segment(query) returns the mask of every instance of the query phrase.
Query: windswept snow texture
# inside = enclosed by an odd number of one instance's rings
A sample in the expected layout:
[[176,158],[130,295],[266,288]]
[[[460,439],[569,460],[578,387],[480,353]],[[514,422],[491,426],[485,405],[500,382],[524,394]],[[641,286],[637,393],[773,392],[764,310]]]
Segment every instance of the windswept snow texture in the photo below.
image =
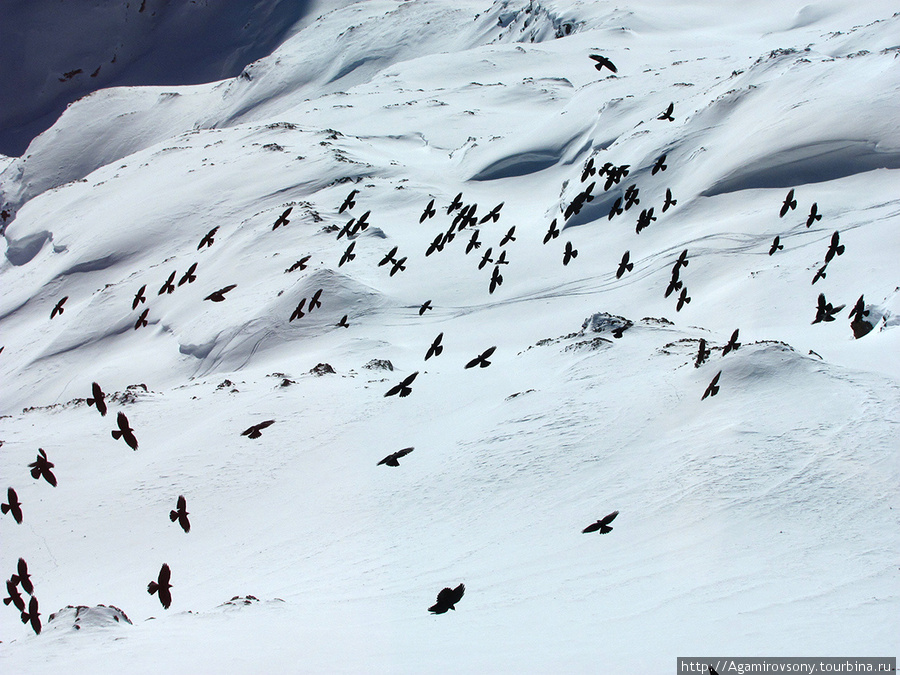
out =
[[[19,70],[57,82],[56,70],[82,68],[72,87],[121,42],[136,73],[146,49],[204,26],[235,25],[237,6],[280,18],[193,45],[187,69],[219,80],[189,85],[170,61],[153,87],[111,78],[74,103],[18,157],[0,157],[0,490],[14,487],[24,518],[0,517],[0,571],[8,579],[26,559],[44,620],[39,636],[12,605],[0,605],[0,673],[669,672],[680,654],[882,656],[900,653],[900,458],[900,191],[900,13],[887,1],[658,2],[321,0],[302,18],[299,3],[130,2],[114,10],[158,27],[120,37],[104,28],[68,67],[26,54]],[[17,20],[38,27],[57,2],[16,2]],[[171,608],[146,591],[165,564],[171,569]],[[454,612],[428,614],[439,591],[466,586]],[[54,465],[57,487],[29,475],[40,447]],[[86,23],[74,21],[60,54],[74,55]],[[135,451],[110,434],[127,422],[139,443]],[[107,415],[86,403],[96,382],[104,391]],[[169,517],[183,495],[191,532]],[[610,533],[581,530],[617,510]],[[61,100],[49,87],[34,101],[46,111]],[[591,54],[607,56],[618,70],[595,70]],[[378,461],[412,446],[396,468]],[[40,119],[20,108],[21,129]]]

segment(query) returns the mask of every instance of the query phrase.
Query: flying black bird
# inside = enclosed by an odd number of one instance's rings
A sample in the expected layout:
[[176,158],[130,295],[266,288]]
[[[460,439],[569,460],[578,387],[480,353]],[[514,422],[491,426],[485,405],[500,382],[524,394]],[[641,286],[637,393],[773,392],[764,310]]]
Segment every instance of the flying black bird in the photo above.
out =
[[440,614],[445,613],[449,610],[455,610],[455,604],[459,602],[463,596],[465,591],[465,586],[461,583],[455,589],[445,588],[438,593],[436,602],[428,611],[434,614]]
[[636,184],[631,184],[626,190],[624,194],[624,210],[629,210],[631,206],[640,203],[638,196],[639,192],[639,188],[637,188]]
[[826,278],[826,274],[827,262],[822,267],[818,269],[812,280],[811,284],[814,285],[820,278],[822,279]]
[[469,224],[473,222],[474,212],[477,207],[477,204],[472,204],[463,207],[456,216],[453,221],[452,225],[457,226],[460,231],[464,229]]
[[133,433],[133,429],[129,425],[129,421],[123,412],[119,411],[117,415],[117,421],[118,429],[111,431],[111,434],[114,439],[118,439],[121,437],[133,450],[137,450],[138,446],[138,442]]
[[188,269],[179,281],[177,286],[180,286],[186,283],[192,283],[196,280],[196,276],[194,273],[197,267],[197,263],[195,261]]
[[620,215],[623,213],[622,204],[622,198],[618,197],[614,202],[609,212],[608,216],[608,220],[612,220],[616,215]]
[[412,390],[410,386],[417,376],[418,374],[418,370],[400,381],[401,382],[388,390],[384,395],[386,397],[399,394],[399,397],[405,397],[409,395]]
[[64,308],[63,306],[68,298],[68,296],[64,296],[63,298],[59,300],[51,312],[50,319],[54,319],[57,314],[64,314]]
[[134,327],[134,331],[142,327],[146,327],[148,324],[147,317],[149,312],[149,308],[145,308],[141,314],[136,321]]
[[865,309],[864,295],[861,295],[855,304],[854,308],[850,311],[849,316],[852,320],[862,321],[870,312]]
[[22,624],[30,622],[35,634],[41,634],[42,625],[40,619],[40,614],[38,610],[38,601],[36,597],[32,595],[29,604],[28,612],[22,611],[21,616]]
[[389,455],[377,463],[377,465],[385,465],[395,467],[399,466],[399,458],[404,457],[414,450],[414,447],[408,447],[400,450]]
[[435,339],[428,349],[425,356],[424,360],[427,360],[433,356],[438,356],[442,353],[443,349],[441,342],[443,334],[442,331]]
[[794,189],[792,188],[788,193],[786,197],[780,210],[780,217],[784,217],[790,209],[791,210],[796,209],[797,205],[797,202],[794,198]]
[[383,266],[390,263],[392,264],[397,262],[394,256],[397,253],[398,247],[394,246],[384,257],[378,264],[378,266]]
[[273,230],[277,229],[277,228],[282,225],[287,226],[290,222],[287,217],[291,212],[293,208],[293,205],[284,211],[278,218],[273,225]]
[[427,257],[436,251],[439,252],[443,250],[444,240],[443,233],[439,233],[435,238],[429,245],[426,251],[425,256]]
[[479,270],[486,266],[489,263],[493,262],[493,259],[491,258],[492,248],[493,247],[489,247],[484,253],[478,265]]
[[741,345],[741,343],[737,341],[739,334],[739,329],[735,329],[730,338],[729,342],[724,346],[723,351],[723,356],[727,355],[731,351],[737,351]]
[[636,228],[636,233],[640,233],[644,229],[650,225],[652,221],[656,221],[658,219],[653,214],[655,208],[651,207],[648,209],[644,209],[640,214]]
[[500,255],[496,261],[496,265],[498,266],[504,264],[509,264],[509,263],[506,259],[506,251],[502,250],[500,254]]
[[482,224],[490,220],[493,222],[497,222],[500,216],[500,212],[505,202],[501,202],[501,203],[495,206],[491,211],[481,218],[482,219],[478,222]]
[[306,298],[303,298],[297,306],[292,313],[290,317],[289,322],[291,322],[295,319],[301,318],[306,315],[303,311],[304,306],[306,302]]
[[35,480],[39,480],[43,476],[48,483],[55,488],[57,485],[57,479],[51,470],[55,465],[49,461],[44,450],[39,448],[39,453],[35,462],[29,464],[32,476]]
[[3,603],[8,606],[12,603],[20,612],[25,611],[25,602],[17,588],[17,584],[11,579],[6,581],[8,597],[3,599]]
[[22,558],[19,557],[17,565],[17,574],[11,575],[10,580],[15,585],[20,585],[24,591],[30,595],[32,595],[34,590],[33,584],[31,580],[26,561]]
[[336,327],[343,327],[348,328],[349,326],[348,320],[348,316],[349,315],[345,314],[336,325]]
[[695,368],[699,368],[706,360],[710,354],[710,350],[706,346],[706,342],[704,338],[700,338],[699,347],[697,355],[695,361]]
[[256,439],[261,437],[261,431],[273,424],[274,424],[275,420],[267,420],[254,425],[241,432],[240,436],[246,436],[250,439]]
[[340,260],[338,265],[339,267],[346,263],[355,259],[356,255],[352,252],[355,246],[356,241],[352,241],[347,248],[343,254]]
[[407,256],[395,261],[391,270],[389,276],[393,277],[392,276],[399,271],[405,271],[407,267],[403,264],[407,261]]
[[813,203],[809,214],[806,223],[806,227],[809,228],[815,221],[823,219],[822,218],[821,214],[818,214],[817,207],[817,203]]
[[320,307],[322,304],[319,299],[324,289],[318,289],[313,295],[310,299],[308,307],[308,312],[310,312],[317,307]]
[[673,266],[673,274],[681,267],[687,267],[690,261],[687,259],[688,249],[684,249],[679,256],[679,257],[675,262]]
[[818,323],[823,321],[827,322],[834,321],[835,319],[834,315],[842,310],[846,305],[842,305],[835,307],[826,301],[824,294],[819,294],[817,304],[817,311],[815,319],[812,322],[812,324]]
[[783,249],[784,247],[780,242],[780,237],[776,236],[773,241],[769,250],[768,255],[771,256],[777,251]]
[[339,209],[338,213],[341,213],[349,208],[352,209],[355,205],[354,197],[359,191],[354,188],[345,199]]
[[158,291],[158,295],[163,295],[161,294],[167,293],[171,294],[175,290],[175,286],[173,283],[178,270],[174,270]]
[[602,534],[608,533],[614,529],[608,525],[616,518],[620,511],[616,510],[603,518],[588,526],[581,533],[589,533],[598,531]]
[[102,416],[105,416],[107,412],[107,407],[105,401],[105,395],[98,383],[94,382],[92,385],[92,398],[87,398],[86,403],[90,406],[95,406]]
[[144,284],[135,295],[133,302],[132,309],[135,310],[140,303],[145,303],[146,299],[144,295],[144,292],[146,288],[146,284]]
[[311,255],[308,255],[294,263],[291,267],[286,270],[286,273],[290,273],[298,269],[303,270],[307,269],[307,264],[311,257]]
[[664,171],[667,169],[667,165],[664,163],[667,156],[664,152],[656,161],[651,171],[651,175],[655,175],[658,171]]
[[556,228],[557,220],[553,219],[546,234],[543,239],[543,243],[546,244],[552,239],[558,237],[560,231]]
[[186,501],[184,496],[179,496],[177,500],[176,510],[171,510],[169,516],[172,523],[177,521],[185,533],[190,532],[190,522],[188,518],[189,512],[186,511]]
[[678,268],[676,267],[673,271],[670,281],[667,287],[665,292],[664,297],[669,297],[674,291],[679,290],[683,287],[683,282],[679,278]]
[[682,287],[681,291],[676,307],[676,311],[680,311],[685,304],[689,304],[691,302],[691,298],[687,294],[687,287]]
[[589,57],[595,61],[594,67],[599,71],[604,67],[608,68],[612,73],[616,73],[617,69],[615,66],[607,57],[600,55],[591,54]]
[[571,259],[576,258],[578,254],[577,250],[573,248],[571,242],[566,242],[563,259],[563,265],[567,266]]
[[839,256],[843,254],[845,249],[844,245],[839,244],[840,236],[838,231],[835,231],[832,236],[828,249],[825,256],[825,262],[827,263],[831,261],[836,255]]
[[353,218],[349,221],[340,229],[336,238],[339,240],[345,235],[346,235],[348,239],[355,233],[354,225],[357,219]]
[[620,279],[627,270],[629,272],[633,270],[634,264],[629,261],[630,255],[630,251],[626,251],[623,255],[616,273],[616,278]]
[[14,519],[18,524],[22,524],[23,516],[21,508],[21,504],[18,500],[17,494],[13,487],[8,487],[7,503],[0,504],[0,510],[4,514],[11,513]]
[[672,114],[674,110],[674,103],[670,103],[665,111],[663,111],[656,119],[660,120],[674,121]]
[[171,605],[172,599],[170,591],[171,586],[170,582],[171,572],[168,564],[163,564],[160,570],[157,581],[151,581],[148,585],[148,593],[152,595],[156,593],[164,609],[168,609]]
[[709,396],[716,396],[719,390],[718,382],[721,375],[722,371],[719,371],[714,377],[706,389],[701,399],[702,400],[706,399]]
[[354,227],[353,234],[357,231],[363,231],[367,229],[369,225],[367,219],[371,212],[371,210],[368,210],[361,216],[357,219]]
[[419,309],[419,315],[421,316],[428,310],[432,310],[433,308],[431,304],[431,300],[426,300],[421,306]]
[[865,309],[864,298],[862,294],[850,312],[851,326],[855,339],[859,339],[872,331],[873,327],[872,323],[864,319],[870,314],[869,310]]
[[450,204],[447,209],[447,215],[448,215],[463,205],[461,200],[462,196],[462,192],[461,192],[455,196]]
[[499,247],[503,247],[508,243],[517,239],[514,237],[515,227],[516,226],[512,226],[509,230],[504,236],[499,243]]
[[479,234],[479,230],[474,230],[466,247],[465,253],[468,254],[474,249],[480,248],[482,244],[478,239]]
[[214,236],[219,228],[220,227],[216,226],[209,231],[201,240],[197,248],[198,251],[204,247],[204,246],[211,247],[214,242]]
[[225,294],[229,292],[236,287],[236,284],[232,284],[212,293],[203,300],[210,300],[214,302],[223,302],[225,299]]
[[586,181],[589,177],[595,175],[596,171],[594,165],[594,161],[593,156],[586,161],[584,166],[581,178],[582,183]]
[[420,217],[419,222],[421,225],[425,220],[434,216],[436,212],[434,208],[433,209],[435,199],[431,199],[429,203],[426,206],[423,212]]
[[503,284],[503,278],[499,271],[499,265],[495,266],[490,283],[489,289],[489,293],[492,294],[497,287]]
[[475,358],[470,361],[465,365],[465,369],[474,368],[472,367],[478,366],[482,368],[488,367],[491,363],[488,359],[494,352],[496,350],[496,346],[492,346]]
[[662,212],[666,212],[670,206],[673,206],[677,204],[677,200],[673,199],[672,196],[671,189],[667,188],[666,193],[665,202],[662,208]]

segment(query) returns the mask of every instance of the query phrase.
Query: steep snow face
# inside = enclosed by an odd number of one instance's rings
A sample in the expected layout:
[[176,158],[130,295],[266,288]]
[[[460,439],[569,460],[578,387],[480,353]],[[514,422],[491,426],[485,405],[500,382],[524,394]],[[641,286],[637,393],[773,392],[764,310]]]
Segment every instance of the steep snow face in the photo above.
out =
[[[3,516],[0,568],[10,575],[25,557],[45,616],[66,607],[37,637],[8,606],[0,608],[1,670],[15,672],[128,668],[133,671],[524,672],[666,671],[678,655],[720,653],[855,655],[897,653],[900,624],[897,431],[900,424],[900,296],[897,275],[900,146],[897,30],[900,17],[889,3],[715,3],[461,2],[377,0],[321,6],[270,55],[224,81],[193,86],[104,88],[75,103],[19,158],[0,163],[0,204],[7,213],[0,273],[0,478],[18,491],[25,522]],[[146,589],[165,562],[171,568],[172,606],[166,611]],[[429,616],[437,591],[463,583],[467,591],[454,612]],[[56,488],[27,472],[40,446],[55,465]],[[187,534],[168,515],[183,494],[193,527]],[[612,533],[581,534],[584,527],[616,509]],[[140,446],[110,437],[124,412]],[[107,416],[86,404],[94,381],[106,391]],[[856,306],[871,330],[856,340],[849,311]],[[91,607],[91,630],[73,630],[81,606]],[[380,459],[409,446],[398,467],[378,466]],[[608,56],[617,70],[596,70],[590,54]],[[255,439],[241,433],[271,419]],[[464,367],[493,347],[484,366]],[[409,395],[386,395],[404,381]]]

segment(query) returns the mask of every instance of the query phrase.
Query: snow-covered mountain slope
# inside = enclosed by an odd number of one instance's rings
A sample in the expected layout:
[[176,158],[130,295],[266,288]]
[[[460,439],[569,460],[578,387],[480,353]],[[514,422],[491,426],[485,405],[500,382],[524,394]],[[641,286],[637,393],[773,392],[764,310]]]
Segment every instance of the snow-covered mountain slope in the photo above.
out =
[[[23,524],[3,515],[0,566],[9,575],[26,558],[46,625],[37,636],[12,607],[0,607],[1,668],[6,671],[349,672],[603,672],[624,666],[661,673],[689,654],[882,655],[898,653],[898,425],[900,421],[898,218],[900,17],[888,3],[720,3],[490,2],[376,1],[319,5],[273,52],[230,80],[201,85],[102,89],[76,102],[18,158],[5,159],[0,181],[6,251],[0,266],[0,476],[22,502]],[[165,611],[145,590],[165,562],[172,570],[172,607]],[[454,613],[428,615],[438,590],[463,583],[467,591]],[[39,446],[55,465],[57,488],[28,475]],[[109,436],[123,411],[140,442],[136,452]],[[447,209],[460,191],[476,222],[461,229]],[[872,331],[855,340],[849,314],[859,297]],[[193,527],[187,535],[167,517],[184,494]],[[97,607],[77,632],[71,608],[49,623],[49,614],[70,605]],[[108,393],[107,417],[85,404],[94,381]],[[610,534],[582,534],[582,528],[617,509]],[[375,466],[382,457],[412,445],[399,467]],[[590,54],[608,56],[618,71],[596,70]],[[815,322],[821,293],[836,319]],[[416,372],[408,397],[385,395]],[[275,421],[253,440],[240,432],[267,419]],[[463,367],[492,346],[489,367]],[[736,328],[741,348],[722,353]],[[695,366],[702,338],[712,353]],[[233,284],[220,303],[203,299]],[[443,352],[424,359],[439,334]],[[717,395],[701,399],[718,372]],[[349,220],[369,226],[346,235]]]

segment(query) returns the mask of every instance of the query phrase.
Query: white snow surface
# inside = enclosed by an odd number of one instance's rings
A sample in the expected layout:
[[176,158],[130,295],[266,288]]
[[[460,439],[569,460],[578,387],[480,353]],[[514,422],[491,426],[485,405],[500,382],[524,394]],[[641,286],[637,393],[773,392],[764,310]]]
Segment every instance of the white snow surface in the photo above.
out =
[[[673,672],[677,655],[896,656],[900,650],[900,329],[900,15],[892,2],[659,2],[367,0],[320,3],[272,52],[233,78],[205,84],[101,89],[72,104],[19,158],[1,158],[0,207],[8,213],[0,271],[0,490],[17,489],[25,522],[0,517],[0,569],[8,578],[26,558],[45,622],[37,636],[12,607],[0,606],[0,671],[5,673],[492,672]],[[453,222],[446,208],[459,191],[479,219],[503,201],[499,219],[469,227],[427,258],[427,245]],[[46,617],[68,606],[116,607],[134,623],[97,619],[88,630],[53,629]],[[488,292],[495,265],[477,263],[515,225],[499,287]],[[630,174],[604,191],[605,176],[581,177],[588,159],[628,166]],[[679,273],[692,301],[676,311],[679,292],[663,297],[673,263],[686,248],[689,262]],[[429,615],[438,590],[463,583],[467,591],[453,613]],[[172,569],[172,608],[146,592],[164,562]],[[354,237],[356,259],[338,265],[350,242],[338,230],[368,210],[370,227]],[[848,313],[862,294],[874,330],[854,340]],[[55,465],[56,488],[28,473],[40,447]],[[136,452],[111,437],[121,410],[140,441]],[[609,220],[610,206],[634,184],[641,202]],[[820,292],[839,310],[833,322],[812,323]],[[618,509],[610,534],[581,534],[585,525]],[[186,534],[168,516],[184,494],[192,526]],[[94,381],[107,392],[108,416],[85,404]],[[563,209],[593,181],[593,199],[568,220]],[[321,288],[321,307],[289,322],[295,306]],[[835,231],[845,248],[813,285]],[[194,262],[197,281],[157,294],[173,270],[176,283]],[[388,389],[416,371],[409,397],[384,396]],[[399,467],[375,466],[384,456],[411,445]],[[589,54],[609,56],[619,72],[596,71]],[[406,270],[377,265],[396,246]],[[639,212],[653,206],[657,220],[636,234]],[[276,420],[254,441],[240,432],[267,419]],[[707,363],[694,367],[700,337],[713,349]],[[424,362],[425,350],[441,332],[445,351]],[[490,367],[463,366],[493,345]],[[233,284],[223,303],[204,301],[211,292]],[[778,217],[789,188],[798,208]],[[615,277],[626,249],[635,268]],[[216,226],[215,243],[198,251],[199,240]],[[720,370],[718,395],[700,398]],[[147,302],[132,310],[132,298],[143,284]],[[735,328],[741,348],[722,355]],[[277,217],[290,206],[289,224],[272,230]],[[562,233],[542,244],[553,218]],[[475,228],[483,246],[464,253]],[[805,225],[814,201],[823,219]],[[678,203],[661,212],[667,187]],[[418,223],[431,198],[437,215]],[[51,309],[67,295],[63,313],[50,320]],[[674,122],[656,119],[672,102]],[[337,213],[351,189],[357,204]],[[579,254],[563,266],[567,241]],[[664,153],[667,170],[650,171]],[[145,307],[148,326],[133,328]],[[307,268],[285,271],[306,255]],[[324,362],[334,374],[310,372]]]

